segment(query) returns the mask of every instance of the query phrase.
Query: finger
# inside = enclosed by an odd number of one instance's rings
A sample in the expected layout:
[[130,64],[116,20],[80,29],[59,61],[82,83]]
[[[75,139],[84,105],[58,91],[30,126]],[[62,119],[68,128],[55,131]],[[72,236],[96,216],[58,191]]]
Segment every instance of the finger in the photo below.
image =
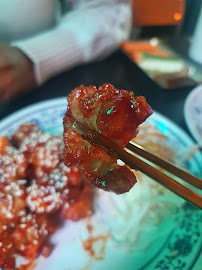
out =
[[0,104],[4,104],[8,102],[11,98],[11,94],[7,91],[3,91],[5,92],[1,93],[0,98]]
[[10,65],[8,58],[9,59],[8,55],[9,57],[10,51],[10,47],[8,45],[0,44],[0,69],[9,67]]
[[4,99],[3,96],[4,98],[5,93],[5,89],[0,89],[0,102],[1,104]]
[[0,51],[0,70],[5,68],[9,67],[9,65],[6,60],[5,58],[1,53]]
[[4,103],[8,102],[11,98],[15,96],[18,91],[16,90],[18,90],[17,85],[14,84],[12,80],[11,82],[3,87],[0,88],[0,103]]
[[3,103],[7,103],[14,95],[14,92],[10,90],[6,89],[7,90],[2,91],[0,95],[0,103],[5,104]]
[[0,88],[0,103],[5,103],[12,99],[13,98],[14,98],[20,94],[21,94],[27,91],[29,89],[22,89],[15,80],[11,80],[11,82],[3,88]]
[[12,70],[10,68],[7,68],[0,70],[0,89],[5,87],[11,83],[13,79]]

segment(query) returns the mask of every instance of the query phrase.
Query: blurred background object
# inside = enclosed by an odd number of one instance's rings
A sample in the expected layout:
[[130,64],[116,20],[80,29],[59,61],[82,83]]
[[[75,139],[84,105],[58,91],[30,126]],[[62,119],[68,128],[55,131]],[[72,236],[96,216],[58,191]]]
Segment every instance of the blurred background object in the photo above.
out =
[[147,40],[127,41],[122,44],[122,50],[128,55],[130,59],[134,61],[153,81],[161,87],[167,89],[175,89],[184,86],[194,86],[201,82],[202,82],[202,72],[198,71],[194,66],[179,55],[172,49],[166,44],[165,40],[157,38],[151,38]]
[[201,3],[200,13],[197,22],[195,30],[193,36],[191,45],[189,51],[189,56],[195,61],[201,64],[202,64],[202,5]]
[[185,11],[185,0],[155,0],[157,1],[149,0],[133,0],[133,21],[134,25],[141,26],[145,26],[166,25],[175,25],[180,23],[183,19]]
[[183,23],[181,35],[186,36],[192,36],[192,35],[194,31],[199,14],[201,5],[202,4],[202,0],[186,0],[186,6]]
[[122,44],[122,49],[156,84],[165,89],[173,89],[180,88],[184,86],[194,86],[202,83],[202,65],[198,64],[202,62],[202,0],[154,0],[133,0],[133,30],[131,36],[131,40],[127,41]]

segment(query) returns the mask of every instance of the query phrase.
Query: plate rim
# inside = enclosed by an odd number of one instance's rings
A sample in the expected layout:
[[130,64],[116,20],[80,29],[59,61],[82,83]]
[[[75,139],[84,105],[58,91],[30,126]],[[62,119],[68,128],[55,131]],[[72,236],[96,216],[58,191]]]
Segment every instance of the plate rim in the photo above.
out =
[[[202,94],[202,84],[201,84],[194,88],[193,88],[186,98],[184,105],[184,116],[186,124],[196,143],[198,142],[198,139],[200,142],[200,138],[196,135],[195,134],[195,126],[192,125],[192,119],[189,113],[188,114],[189,108],[191,103],[193,103],[192,100],[195,95],[197,95],[198,91],[199,93],[201,92]],[[201,139],[201,144],[202,142],[202,137]]]
[[[45,109],[50,107],[50,105],[53,106],[57,106],[61,104],[63,106],[67,105],[67,96],[63,96],[61,97],[53,98],[36,102],[18,110],[5,117],[1,120],[0,121],[0,133],[7,127],[16,120],[16,121],[23,117],[26,113],[30,112],[28,113],[39,111],[40,108]],[[153,114],[147,119],[149,119],[160,122],[161,121],[168,126],[170,130],[175,130],[175,135],[179,135],[178,138],[179,140],[182,135],[183,139],[183,141],[181,138],[181,141],[185,146],[195,144],[194,140],[193,139],[185,130],[172,120],[160,113],[154,110],[153,109]],[[196,154],[197,157],[202,159],[202,154],[199,150]],[[202,165],[198,164],[202,171]]]
[[45,100],[37,102],[34,103],[26,106],[18,110],[17,110],[10,114],[6,116],[2,119],[0,121],[0,128],[1,130],[3,126],[4,127],[5,123],[6,125],[10,122],[14,120],[12,119],[18,118],[23,115],[27,111],[34,111],[39,108],[41,107],[45,108],[50,106],[50,103],[55,104],[60,103],[62,101],[64,102],[66,98],[66,102],[67,101],[67,97],[63,96],[64,97],[59,97]]

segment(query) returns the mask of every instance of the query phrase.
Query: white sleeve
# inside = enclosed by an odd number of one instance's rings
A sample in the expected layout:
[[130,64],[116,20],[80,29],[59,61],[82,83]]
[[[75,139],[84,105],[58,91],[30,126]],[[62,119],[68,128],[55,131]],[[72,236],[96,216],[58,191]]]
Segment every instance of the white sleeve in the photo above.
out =
[[24,51],[34,63],[36,80],[39,85],[41,84],[54,75],[82,63],[89,62],[95,59],[101,58],[107,55],[120,45],[123,40],[127,39],[131,28],[132,20],[130,0],[82,0],[78,1],[75,1],[74,9],[62,17],[60,23],[53,29],[33,37],[15,42],[14,45]]

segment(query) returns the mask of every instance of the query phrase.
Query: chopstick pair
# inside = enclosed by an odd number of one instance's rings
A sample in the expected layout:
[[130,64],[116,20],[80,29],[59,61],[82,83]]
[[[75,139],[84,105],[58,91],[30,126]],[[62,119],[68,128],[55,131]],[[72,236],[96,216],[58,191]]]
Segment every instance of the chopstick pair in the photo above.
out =
[[[72,127],[75,131],[81,135],[85,135],[91,139],[101,147],[115,156],[122,161],[131,168],[140,171],[162,185],[179,196],[193,204],[201,209],[202,207],[202,196],[191,190],[160,171],[147,163],[140,158],[126,151],[126,150],[107,140],[100,134],[77,121],[75,121]],[[125,148],[132,152],[157,165],[167,171],[173,175],[178,177],[188,183],[192,185],[201,190],[202,188],[202,180],[185,171],[150,153],[145,150],[134,143],[130,142]]]

